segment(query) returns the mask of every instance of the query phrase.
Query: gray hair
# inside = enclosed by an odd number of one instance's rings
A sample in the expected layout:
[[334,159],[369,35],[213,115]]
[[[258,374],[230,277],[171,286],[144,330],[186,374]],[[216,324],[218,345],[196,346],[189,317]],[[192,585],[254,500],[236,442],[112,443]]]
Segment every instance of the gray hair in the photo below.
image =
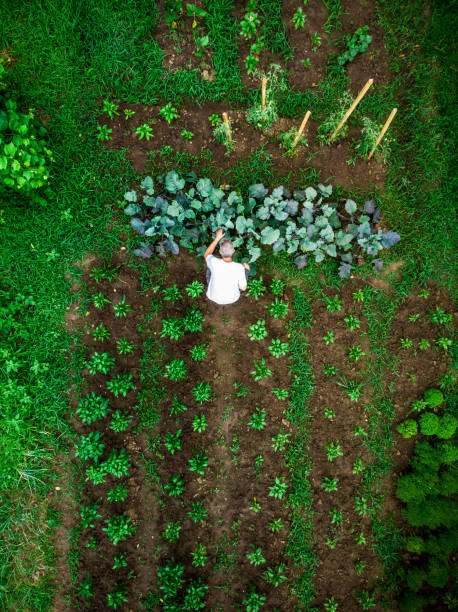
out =
[[224,257],[231,257],[235,251],[235,249],[231,241],[229,240],[225,240],[221,242],[219,252],[220,250],[220,254]]

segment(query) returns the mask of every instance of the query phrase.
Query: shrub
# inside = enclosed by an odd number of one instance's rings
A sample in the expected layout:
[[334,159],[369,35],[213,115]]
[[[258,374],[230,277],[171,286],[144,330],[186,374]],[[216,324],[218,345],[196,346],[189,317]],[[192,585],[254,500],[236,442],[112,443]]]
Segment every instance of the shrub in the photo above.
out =
[[406,579],[407,584],[410,589],[416,592],[420,589],[426,577],[426,571],[421,567],[417,566],[413,566],[408,569]]
[[412,419],[407,419],[407,420],[399,424],[396,429],[404,438],[410,438],[418,433],[418,426],[416,421]]
[[454,436],[457,426],[457,418],[450,413],[447,413],[442,416],[438,429],[436,433],[437,437],[443,439],[448,439]]
[[435,435],[439,427],[440,422],[440,418],[436,414],[427,412],[421,415],[420,420],[420,429],[423,434],[428,435]]
[[407,551],[412,553],[419,554],[422,552],[424,552],[426,543],[425,543],[424,539],[418,536],[407,537],[406,543],[406,547]]
[[444,398],[442,392],[437,389],[432,388],[425,391],[424,396],[424,400],[430,408],[434,408],[440,405],[444,402]]
[[425,526],[432,529],[442,526],[450,528],[455,524],[458,505],[454,499],[437,498],[427,499],[421,502],[413,502],[408,504],[406,509],[402,509],[402,514],[410,525],[418,527]]
[[[5,71],[0,58],[0,192],[11,190],[23,193],[33,200],[46,205],[44,198],[38,195],[37,190],[48,185],[49,177],[49,164],[53,161],[53,157],[43,138],[48,131],[35,119],[34,114],[30,109],[26,115],[18,110],[18,103],[6,97],[2,91],[6,87],[1,81]],[[49,189],[47,195],[51,195]]]
[[425,608],[427,604],[427,600],[422,596],[412,591],[407,591],[403,596],[399,604],[400,612],[421,612]]
[[430,557],[428,563],[426,578],[426,580],[431,586],[439,588],[443,588],[448,580],[449,573],[447,564],[442,561],[436,557]]

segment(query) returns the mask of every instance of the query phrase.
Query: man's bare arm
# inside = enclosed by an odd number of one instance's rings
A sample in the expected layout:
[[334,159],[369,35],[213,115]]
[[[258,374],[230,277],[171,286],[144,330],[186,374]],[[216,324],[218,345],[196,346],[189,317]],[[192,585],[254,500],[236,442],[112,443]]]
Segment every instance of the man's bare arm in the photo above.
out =
[[213,254],[214,251],[218,243],[225,235],[224,231],[222,229],[218,229],[216,232],[216,236],[214,240],[212,242],[207,248],[204,254],[204,255],[205,260],[209,255]]

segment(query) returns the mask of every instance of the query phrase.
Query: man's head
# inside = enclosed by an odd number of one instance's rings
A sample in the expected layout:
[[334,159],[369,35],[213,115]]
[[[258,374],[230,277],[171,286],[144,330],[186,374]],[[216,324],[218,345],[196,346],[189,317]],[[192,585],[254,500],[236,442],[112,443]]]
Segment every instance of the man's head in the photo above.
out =
[[225,240],[221,242],[219,250],[220,253],[223,258],[231,258],[235,251],[235,249],[231,241],[229,240]]

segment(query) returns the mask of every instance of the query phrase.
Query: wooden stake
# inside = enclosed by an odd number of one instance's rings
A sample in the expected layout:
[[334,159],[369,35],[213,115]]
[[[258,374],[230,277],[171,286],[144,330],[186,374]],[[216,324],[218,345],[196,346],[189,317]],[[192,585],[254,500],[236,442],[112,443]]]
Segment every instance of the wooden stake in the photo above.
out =
[[377,146],[378,146],[386,132],[393,119],[397,112],[397,108],[395,106],[391,112],[380,133],[376,141],[374,146],[369,154],[366,160],[370,160]]
[[230,127],[228,121],[228,116],[226,112],[223,112],[222,115],[223,120],[225,124],[227,134],[228,142],[232,142],[232,137]]
[[366,83],[352,104],[339,124],[332,135],[330,140],[333,141],[336,135],[346,122],[354,110],[366,93],[372,84],[374,79],[370,78]]
[[266,108],[265,107],[266,101],[266,91],[267,79],[268,78],[264,77],[262,79],[262,109]]
[[307,122],[310,116],[311,112],[312,111],[308,110],[305,115],[293,142],[291,149],[294,149],[301,136]]

